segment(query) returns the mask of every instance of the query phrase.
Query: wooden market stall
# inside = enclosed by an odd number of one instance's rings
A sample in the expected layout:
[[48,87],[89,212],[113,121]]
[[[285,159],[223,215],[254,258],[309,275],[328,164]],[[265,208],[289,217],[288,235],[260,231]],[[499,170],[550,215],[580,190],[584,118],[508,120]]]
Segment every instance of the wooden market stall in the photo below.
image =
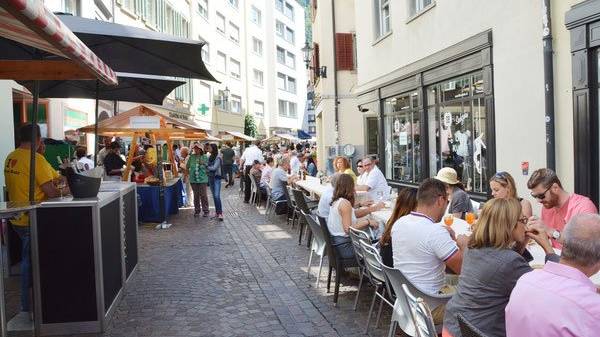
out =
[[249,142],[256,141],[256,138],[246,135],[240,132],[234,131],[220,131],[218,135],[222,141],[226,141],[245,142]]

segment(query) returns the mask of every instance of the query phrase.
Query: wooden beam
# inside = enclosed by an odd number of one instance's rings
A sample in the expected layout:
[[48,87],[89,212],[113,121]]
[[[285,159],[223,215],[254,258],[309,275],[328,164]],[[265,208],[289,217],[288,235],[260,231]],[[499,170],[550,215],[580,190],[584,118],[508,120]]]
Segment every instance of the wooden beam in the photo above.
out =
[[173,143],[171,139],[167,140],[168,152],[168,159],[170,162],[172,166],[172,172],[174,177],[177,177],[178,175],[178,171],[177,164],[173,150]]
[[26,61],[0,60],[0,79],[23,80],[93,80],[97,77],[83,69],[76,63],[70,60],[30,60]]
[[125,171],[123,172],[122,181],[128,181],[129,174],[131,170],[131,167],[136,150],[137,146],[137,138],[140,136],[136,133],[134,133],[131,143],[129,152],[127,158]]

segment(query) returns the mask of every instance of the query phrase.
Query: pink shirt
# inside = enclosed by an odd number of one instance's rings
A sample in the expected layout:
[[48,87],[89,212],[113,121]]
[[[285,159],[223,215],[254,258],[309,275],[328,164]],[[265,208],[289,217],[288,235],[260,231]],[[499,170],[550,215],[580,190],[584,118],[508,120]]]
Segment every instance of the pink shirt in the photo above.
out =
[[[548,226],[562,232],[566,224],[574,215],[581,214],[592,213],[596,214],[598,213],[597,209],[591,200],[584,196],[576,194],[572,194],[564,205],[560,208],[542,208],[541,215],[541,220]],[[553,246],[556,248],[561,248],[561,245],[553,241]]]
[[507,337],[569,337],[599,336],[600,332],[600,294],[596,293],[596,288],[589,278],[575,268],[548,261],[542,269],[535,270],[524,275],[519,279],[511,294],[509,302],[505,309],[506,317],[506,329]]

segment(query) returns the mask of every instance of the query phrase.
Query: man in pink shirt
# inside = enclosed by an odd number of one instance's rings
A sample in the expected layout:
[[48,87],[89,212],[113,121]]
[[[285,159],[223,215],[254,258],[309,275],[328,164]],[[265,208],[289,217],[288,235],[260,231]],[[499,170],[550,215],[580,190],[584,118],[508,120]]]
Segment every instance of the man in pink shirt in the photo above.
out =
[[560,263],[548,262],[543,268],[525,274],[517,281],[505,310],[507,337],[570,337],[596,336],[600,335],[600,295],[596,287],[589,277],[600,271],[600,216],[593,214],[575,215],[565,227],[563,233],[563,247]]
[[538,200],[543,206],[541,213],[541,220],[535,217],[531,217],[528,223],[528,227],[540,230],[545,230],[550,238],[553,239],[553,247],[560,248],[562,242],[561,235],[566,223],[574,216],[578,214],[597,214],[598,210],[591,200],[584,196],[576,194],[570,194],[563,189],[560,181],[555,172],[545,168],[536,170],[532,175],[527,183],[528,187],[531,191],[531,196]]

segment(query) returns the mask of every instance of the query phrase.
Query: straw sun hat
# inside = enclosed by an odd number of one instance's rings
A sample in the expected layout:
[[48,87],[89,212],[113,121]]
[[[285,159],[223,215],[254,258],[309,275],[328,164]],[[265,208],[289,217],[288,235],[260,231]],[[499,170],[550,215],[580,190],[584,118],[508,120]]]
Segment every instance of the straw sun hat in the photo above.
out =
[[445,167],[438,171],[438,172],[435,178],[447,184],[451,185],[455,185],[461,182],[457,179],[457,173],[453,168],[449,167]]

